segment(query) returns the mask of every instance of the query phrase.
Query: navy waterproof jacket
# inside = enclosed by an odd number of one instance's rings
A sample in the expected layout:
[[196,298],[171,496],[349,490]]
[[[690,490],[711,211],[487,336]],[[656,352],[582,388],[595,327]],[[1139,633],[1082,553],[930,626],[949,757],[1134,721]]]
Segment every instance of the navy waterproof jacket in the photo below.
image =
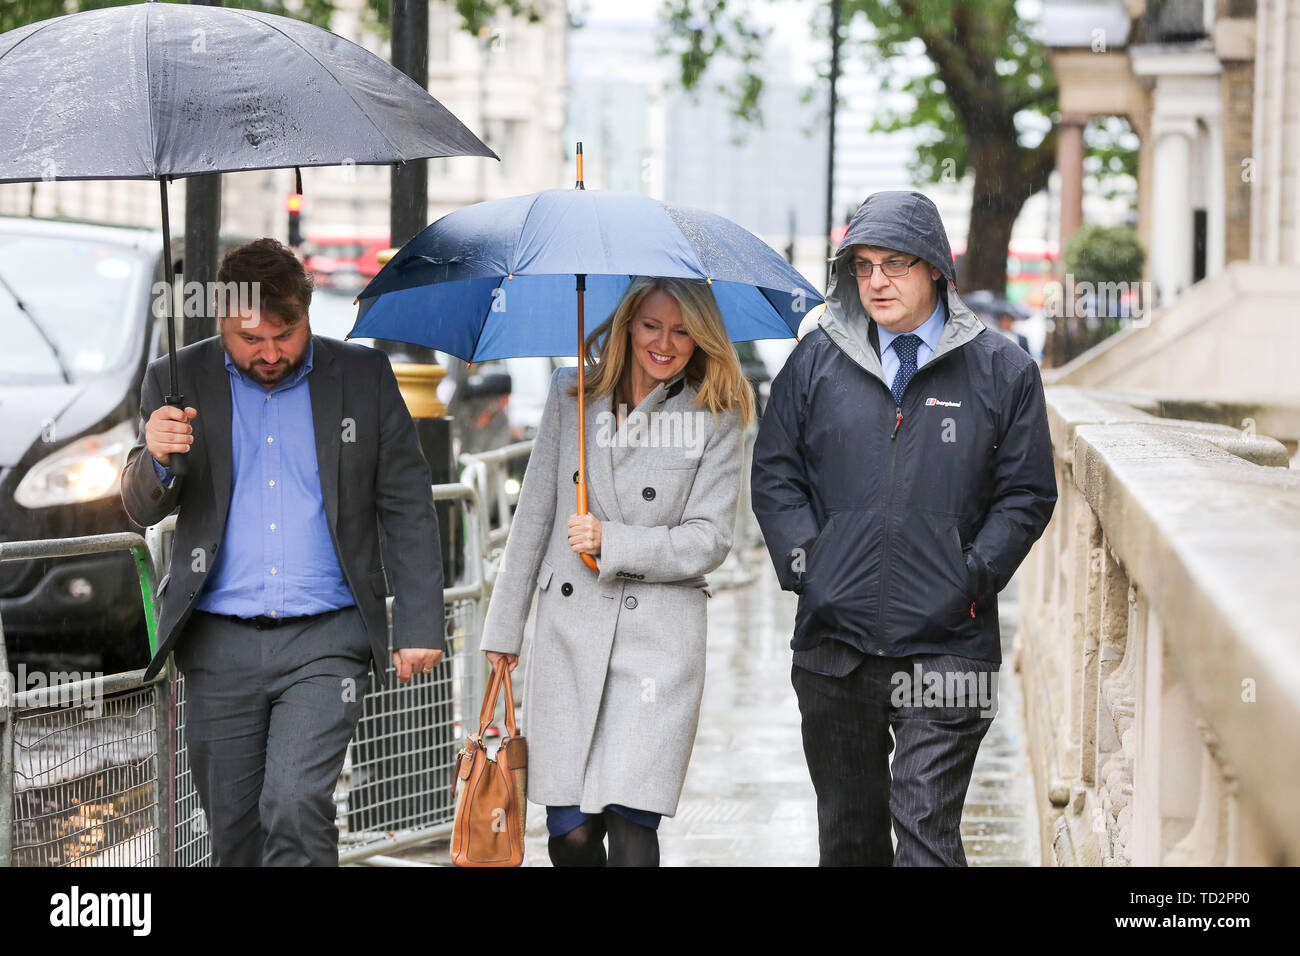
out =
[[[1011,339],[988,330],[956,294],[942,225],[932,204],[917,193],[877,193],[858,211],[840,248],[825,311],[774,380],[755,444],[751,482],[753,508],[783,588],[800,594],[791,647],[804,651],[831,637],[872,655],[952,654],[999,663],[1001,658],[997,597],[1049,521],[1058,494],[1041,378],[1033,359]],[[947,320],[934,355],[914,374],[898,406],[884,378],[874,324],[862,306],[845,252],[859,242],[921,255],[945,273]]]

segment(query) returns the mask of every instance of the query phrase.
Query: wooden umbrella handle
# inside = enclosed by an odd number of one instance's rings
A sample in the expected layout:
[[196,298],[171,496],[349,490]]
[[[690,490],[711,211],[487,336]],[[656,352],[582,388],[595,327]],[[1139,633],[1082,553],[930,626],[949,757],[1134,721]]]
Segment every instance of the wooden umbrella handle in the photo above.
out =
[[[577,515],[587,515],[587,490],[585,478],[585,438],[586,434],[585,421],[585,400],[584,309],[585,275],[577,275],[577,291],[578,365],[578,428],[579,432],[578,455],[579,463],[576,495]],[[582,552],[579,557],[587,567],[594,572],[599,572],[598,563],[592,555]]]

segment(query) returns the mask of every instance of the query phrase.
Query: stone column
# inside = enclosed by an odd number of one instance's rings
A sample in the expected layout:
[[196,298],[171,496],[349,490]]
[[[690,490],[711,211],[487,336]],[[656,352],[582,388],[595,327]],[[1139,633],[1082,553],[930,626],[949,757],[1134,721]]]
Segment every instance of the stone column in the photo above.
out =
[[1252,140],[1254,123],[1255,47],[1256,21],[1252,18],[1216,18],[1213,30],[1215,50],[1222,64],[1221,98],[1224,201],[1224,263],[1248,260],[1250,256],[1251,198],[1256,170]]
[[1153,124],[1154,150],[1154,183],[1152,245],[1150,250],[1153,280],[1157,291],[1158,304],[1168,306],[1191,284],[1193,242],[1192,215],[1188,204],[1191,151],[1196,132],[1194,121],[1188,119],[1175,119]]
[[1060,248],[1062,256],[1069,240],[1082,223],[1084,138],[1083,133],[1088,117],[1080,113],[1070,113],[1062,116],[1058,126],[1057,167],[1061,185]]
[[1251,260],[1271,265],[1300,263],[1300,164],[1295,157],[1300,140],[1300,10],[1282,0],[1259,0],[1256,18],[1258,31],[1256,46],[1254,150],[1255,168],[1251,213]]

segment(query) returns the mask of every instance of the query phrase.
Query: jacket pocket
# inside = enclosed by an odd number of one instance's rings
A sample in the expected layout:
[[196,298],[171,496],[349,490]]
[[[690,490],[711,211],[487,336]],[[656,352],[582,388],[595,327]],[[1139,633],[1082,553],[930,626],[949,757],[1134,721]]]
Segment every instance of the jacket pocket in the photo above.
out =
[[977,598],[974,589],[974,585],[966,557],[965,549],[961,540],[960,529],[958,525],[953,525],[951,533],[956,549],[956,563],[959,576],[964,583],[963,593],[968,601],[973,601]]
[[895,528],[891,558],[891,581],[888,613],[891,625],[890,632],[901,639],[925,637],[934,638],[954,630],[970,618],[970,577],[964,555],[956,516],[933,512],[914,511],[900,515],[902,520]]
[[[803,589],[807,589],[817,575],[815,557],[824,550],[824,546],[831,538],[836,520],[839,516],[840,512],[834,512],[829,515],[826,522],[816,537],[808,547],[806,552],[802,557],[802,575]],[[800,561],[792,562],[792,568],[796,573],[800,572]]]
[[880,580],[880,513],[875,510],[850,510],[833,513],[809,549],[795,628],[795,649],[816,644],[824,634],[834,633],[866,639],[874,633]]

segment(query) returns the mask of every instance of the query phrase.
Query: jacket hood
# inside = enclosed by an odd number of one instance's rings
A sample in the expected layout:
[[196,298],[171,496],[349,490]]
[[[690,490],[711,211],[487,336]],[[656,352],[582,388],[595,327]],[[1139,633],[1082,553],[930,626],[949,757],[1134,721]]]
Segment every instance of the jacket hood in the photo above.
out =
[[933,359],[969,341],[985,330],[984,324],[957,295],[951,254],[941,219],[934,204],[921,193],[912,191],[887,191],[873,194],[859,208],[850,222],[845,237],[838,247],[823,310],[816,320],[837,345],[857,363],[883,381],[884,375],[880,359],[870,344],[869,328],[872,321],[862,304],[856,279],[850,274],[848,250],[854,245],[869,244],[920,256],[940,270],[944,277],[946,322]]
[[952,255],[942,220],[934,203],[920,192],[899,190],[875,192],[863,202],[849,222],[846,233],[836,252],[836,272],[842,265],[847,268],[846,252],[853,246],[861,244],[896,250],[920,257],[938,269],[950,285],[956,282]]

